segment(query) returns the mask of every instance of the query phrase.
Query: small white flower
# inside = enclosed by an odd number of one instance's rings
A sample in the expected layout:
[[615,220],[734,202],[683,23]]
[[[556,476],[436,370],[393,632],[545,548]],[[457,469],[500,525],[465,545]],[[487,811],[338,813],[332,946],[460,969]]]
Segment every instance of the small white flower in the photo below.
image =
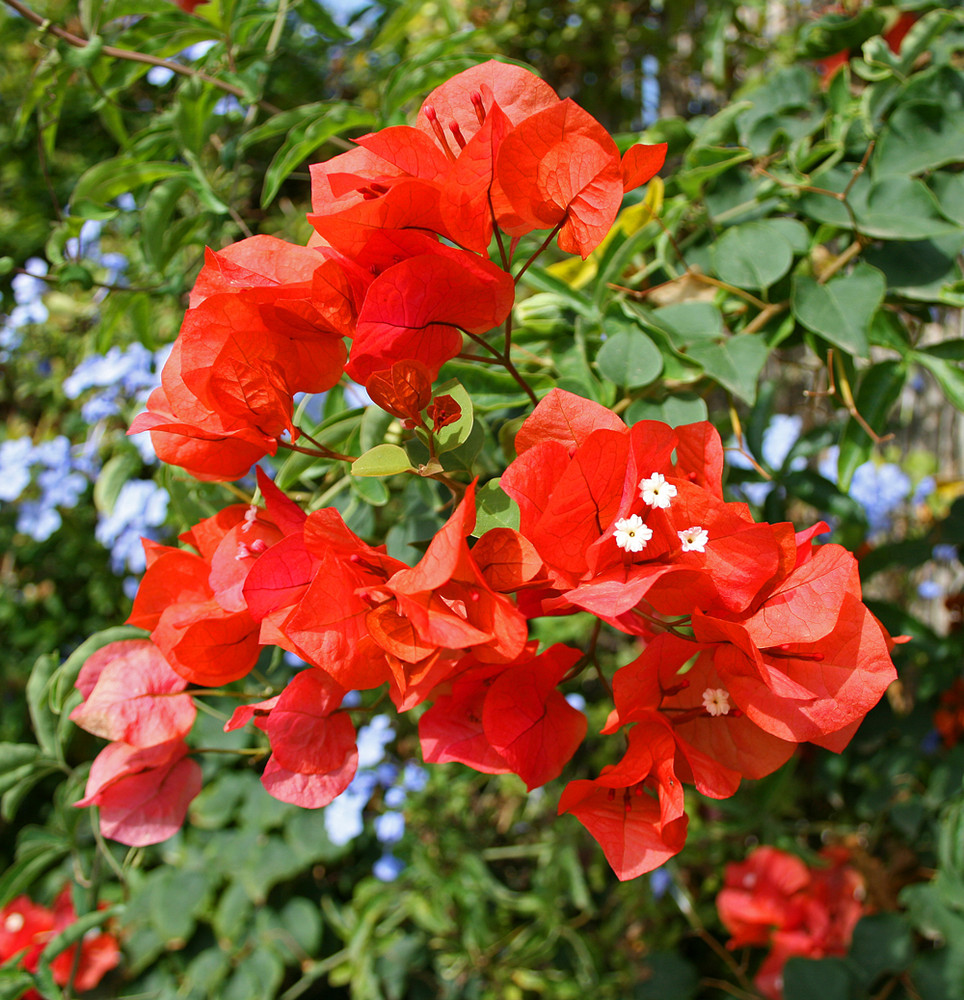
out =
[[642,520],[637,514],[618,520],[615,525],[614,537],[618,547],[630,552],[639,552],[643,550],[647,542],[652,538],[653,532]]
[[728,693],[725,689],[719,688],[706,688],[702,695],[703,705],[705,709],[711,716],[715,717],[728,714],[730,710],[729,698]]
[[669,508],[673,497],[677,496],[677,489],[675,485],[667,483],[665,477],[654,471],[649,478],[643,478],[639,483],[640,495],[646,504],[659,508]]
[[705,548],[708,541],[708,532],[702,527],[697,525],[677,533],[682,544],[681,547],[683,552],[695,551],[701,553],[705,552]]
[[8,915],[5,920],[3,926],[5,931],[9,933],[14,934],[21,930],[24,926],[25,920],[24,916],[18,912],[13,912]]

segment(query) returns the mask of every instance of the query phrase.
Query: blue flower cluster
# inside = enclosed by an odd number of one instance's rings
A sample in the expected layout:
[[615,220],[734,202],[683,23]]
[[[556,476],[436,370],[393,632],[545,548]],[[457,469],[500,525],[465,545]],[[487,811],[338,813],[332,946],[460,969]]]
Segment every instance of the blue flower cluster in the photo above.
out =
[[11,503],[18,500],[17,530],[39,541],[47,540],[62,524],[61,510],[74,507],[87,488],[92,471],[88,456],[72,446],[66,437],[61,435],[35,445],[28,436],[0,441],[0,501]]
[[[896,464],[889,462],[878,463],[870,459],[855,469],[848,493],[863,509],[871,535],[889,530],[895,512],[905,503],[920,504],[936,487],[933,477],[926,476],[914,487],[909,476]],[[782,470],[802,431],[802,418],[797,415],[774,414],[763,435],[761,460],[772,470]],[[772,482],[743,482],[734,487],[734,493],[756,505],[761,505],[776,485]],[[817,469],[823,477],[834,484],[838,481],[839,448],[833,445],[822,454]],[[753,465],[741,452],[733,450],[735,443],[731,443],[727,454],[729,465],[739,469],[750,469]],[[806,457],[798,456],[790,461],[789,468],[796,471],[808,465]]]
[[[62,511],[75,507],[101,472],[101,454],[111,435],[106,421],[133,404],[144,405],[151,390],[159,383],[159,373],[170,347],[154,352],[136,342],[127,347],[113,346],[104,355],[87,356],[62,382],[66,398],[80,401],[80,415],[88,427],[86,440],[75,445],[64,435],[36,443],[28,436],[0,440],[0,500],[17,504],[17,530],[39,541],[47,541],[62,525]],[[97,540],[111,551],[111,565],[116,574],[143,572],[145,562],[140,537],[157,538],[167,516],[168,493],[149,480],[133,479],[123,485],[109,512],[100,512],[95,533]],[[23,331],[26,326],[45,323],[50,317],[45,304],[47,261],[32,257],[12,280],[15,308],[0,324],[0,362],[25,345]],[[97,266],[101,286],[125,286],[128,258],[101,248],[105,223],[99,220],[84,220],[76,236],[65,241],[65,257]],[[130,439],[146,464],[157,462],[148,434]],[[130,194],[119,196],[117,206],[127,213],[137,206]],[[99,287],[92,298],[98,303],[108,294],[108,287]]]
[[917,596],[923,600],[931,601],[942,598],[949,592],[959,592],[964,579],[960,573],[960,557],[957,545],[941,543],[934,546],[931,554],[932,562],[927,569],[931,573],[935,573],[942,578],[943,582],[929,576],[919,582],[917,588]]
[[[932,476],[926,476],[914,487],[910,478],[899,466],[891,462],[876,463],[870,460],[857,467],[852,476],[849,493],[863,508],[871,535],[883,533],[891,527],[893,516],[902,505],[909,502],[913,507],[923,502],[937,486]],[[824,455],[819,464],[819,472],[830,481],[836,484],[839,449],[833,445]]]
[[[170,350],[168,346],[153,353],[141,344],[136,342],[125,348],[111,347],[105,355],[91,355],[84,359],[64,381],[63,388],[66,396],[73,401],[91,389],[98,389],[82,403],[81,414],[87,423],[94,424],[102,419],[117,415],[128,401],[135,401],[143,406],[149,393],[158,383],[160,370]],[[132,440],[141,450],[145,461],[151,462],[157,459],[150,447],[150,435],[136,435]]]
[[47,285],[43,278],[48,273],[48,263],[41,258],[31,257],[25,263],[24,270],[29,273],[15,275],[11,282],[16,305],[8,316],[0,318],[0,362],[8,360],[11,352],[15,351],[22,343],[24,327],[45,322],[49,315],[48,310],[43,301],[43,296],[47,289]]
[[386,746],[396,738],[388,715],[375,715],[370,722],[359,729],[357,741],[359,759],[356,775],[346,790],[325,808],[325,827],[331,842],[340,845],[347,844],[362,834],[364,827],[363,813],[378,788],[384,789],[382,800],[387,809],[374,819],[375,837],[383,847],[383,853],[373,866],[374,876],[384,882],[394,881],[404,868],[404,863],[392,853],[392,847],[400,841],[405,831],[405,818],[402,810],[409,792],[421,791],[429,777],[423,767],[411,761],[401,766],[386,759]]

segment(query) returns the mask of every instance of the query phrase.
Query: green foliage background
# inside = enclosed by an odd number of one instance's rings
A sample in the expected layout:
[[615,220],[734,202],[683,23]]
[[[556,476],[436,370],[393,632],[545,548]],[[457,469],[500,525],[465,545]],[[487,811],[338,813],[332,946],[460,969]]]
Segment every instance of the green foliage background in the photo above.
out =
[[[217,248],[256,231],[306,240],[307,163],[337,154],[352,136],[406,120],[433,85],[493,54],[528,63],[630,144],[641,134],[646,56],[656,57],[663,115],[642,138],[670,143],[668,168],[591,259],[531,268],[515,317],[522,367],[538,390],[557,384],[618,409],[627,419],[711,420],[762,469],[765,431],[775,413],[804,413],[804,432],[771,477],[764,515],[803,524],[829,512],[837,539],[857,551],[874,609],[891,631],[913,636],[896,654],[901,681],[840,756],[810,750],[726,802],[694,801],[690,838],[661,896],[643,879],[620,885],[578,824],[555,818],[555,789],[526,796],[518,780],[435,766],[426,790],[410,798],[401,877],[387,886],[369,874],[380,850],[370,829],[345,848],[328,841],[322,817],[269,799],[242,757],[205,755],[205,787],[182,834],[155,848],[128,851],[102,841],[90,814],[72,809],[98,745],[68,723],[73,681],[86,655],[125,631],[126,598],[93,534],[95,510],[110,510],[126,477],[138,473],[118,417],[102,439],[103,481],[48,543],[17,533],[15,510],[0,511],[4,704],[0,733],[0,907],[22,891],[47,901],[72,877],[78,911],[92,923],[112,918],[124,942],[124,963],[94,995],[117,997],[559,998],[751,997],[755,953],[724,960],[714,902],[725,864],[761,841],[813,856],[822,843],[845,842],[866,877],[875,914],[862,921],[849,956],[788,965],[785,998],[964,998],[964,749],[937,746],[931,736],[939,695],[961,674],[964,632],[917,600],[914,589],[937,544],[964,545],[961,469],[942,468],[925,445],[911,455],[885,436],[916,434],[916,398],[964,412],[964,342],[954,331],[964,300],[960,255],[964,245],[964,18],[960,9],[923,2],[864,6],[858,17],[817,20],[786,3],[466,2],[406,0],[366,6],[347,28],[316,0],[211,0],[189,16],[167,0],[50,1],[30,17],[0,11],[0,247],[8,306],[11,273],[32,255],[50,260],[50,319],[0,371],[0,439],[86,433],[61,381],[84,356],[137,341],[153,349],[173,340],[206,245]],[[428,538],[440,521],[426,483],[388,475],[359,479],[328,463],[293,460],[278,475],[303,500],[335,502],[361,535],[389,534],[390,549]],[[486,460],[509,435],[518,389],[503,376],[452,363],[445,372],[470,390],[476,414],[446,467]],[[873,533],[848,484],[860,464],[898,459],[915,480],[936,472],[938,491],[905,511],[887,536]],[[364,450],[380,443],[386,427],[331,393],[318,432],[329,446]],[[105,222],[104,242],[128,258],[128,288],[106,288],[103,269],[66,249],[86,218]],[[166,469],[172,535],[233,497]],[[109,49],[167,60],[202,40],[215,45],[164,87],[145,81],[151,65]],[[36,978],[0,969],[0,997],[16,997],[31,983],[46,997],[64,996],[42,966]],[[253,736],[224,736],[214,714],[200,719],[199,745],[248,749]],[[921,15],[898,55],[879,37],[903,10]],[[854,60],[823,87],[813,62],[848,47]],[[402,722],[392,752],[399,761],[418,757],[413,723]],[[834,481],[817,471],[816,457],[833,442],[841,447]],[[609,666],[625,661],[626,650],[614,635],[602,642]],[[588,750],[573,765],[587,772],[608,763]],[[490,490],[481,517],[499,521],[498,491]],[[730,486],[760,478],[754,469],[732,469]],[[136,197],[136,213],[116,208],[122,193]],[[773,6],[788,22],[774,40]],[[241,103],[216,114],[228,92]]]

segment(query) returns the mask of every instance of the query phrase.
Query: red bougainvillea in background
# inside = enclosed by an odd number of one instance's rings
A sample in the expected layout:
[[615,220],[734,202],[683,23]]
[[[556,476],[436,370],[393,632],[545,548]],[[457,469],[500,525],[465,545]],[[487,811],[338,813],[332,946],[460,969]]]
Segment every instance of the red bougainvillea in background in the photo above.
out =
[[[29,972],[37,970],[41,954],[50,940],[71,926],[77,918],[68,884],[58,895],[50,909],[35,903],[26,896],[18,896],[0,910],[0,965],[15,958],[18,966]],[[85,993],[97,986],[106,973],[117,966],[120,960],[120,949],[116,936],[104,930],[86,934],[80,944],[71,946],[58,954],[51,962],[50,968],[55,982],[62,987],[71,981],[76,992]],[[32,989],[21,995],[26,1000],[40,1000],[40,994]]]
[[727,865],[724,887],[717,896],[717,907],[721,920],[731,936],[727,946],[732,949],[745,946],[768,947],[769,951],[755,978],[755,985],[770,1000],[783,1000],[782,970],[788,958],[796,956],[814,958],[846,955],[855,926],[866,910],[864,903],[865,891],[862,876],[848,864],[849,855],[844,847],[825,848],[815,866],[809,867],[798,857],[769,846],[754,849],[745,862]]

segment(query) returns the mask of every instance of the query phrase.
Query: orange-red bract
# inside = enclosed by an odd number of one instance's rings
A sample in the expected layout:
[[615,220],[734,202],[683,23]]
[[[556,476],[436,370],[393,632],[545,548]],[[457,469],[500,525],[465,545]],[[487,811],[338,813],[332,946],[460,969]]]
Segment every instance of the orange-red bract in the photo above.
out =
[[[668,730],[657,725],[647,726],[639,724],[630,731],[628,749],[619,764],[606,766],[597,779],[571,781],[564,790],[558,805],[558,813],[572,813],[587,829],[601,846],[614,872],[620,880],[632,879],[659,866],[683,848],[688,820],[684,811],[682,786],[673,773],[674,742]],[[652,776],[658,789],[658,798],[652,798],[643,785]]]
[[511,209],[523,222],[511,233],[516,236],[533,229],[551,229],[560,224],[558,244],[563,251],[587,257],[608,233],[619,210],[624,192],[619,152],[612,139],[599,123],[571,100],[566,100],[530,116],[508,134],[500,147],[497,165],[499,183]]

